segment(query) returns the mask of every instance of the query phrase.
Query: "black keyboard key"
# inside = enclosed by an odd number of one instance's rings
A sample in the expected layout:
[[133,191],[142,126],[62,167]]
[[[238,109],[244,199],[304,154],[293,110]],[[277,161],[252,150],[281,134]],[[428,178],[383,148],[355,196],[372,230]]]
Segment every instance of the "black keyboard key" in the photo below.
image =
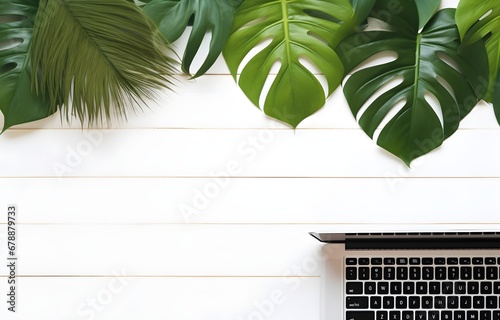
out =
[[440,294],[441,292],[441,284],[438,282],[429,282],[429,293],[432,294]]
[[417,282],[416,286],[416,290],[417,294],[427,294],[428,292],[428,283],[426,282]]
[[445,281],[447,282],[442,282],[442,287],[441,291],[443,295],[444,294],[449,295],[455,293],[453,292],[454,286],[453,282],[449,282]]
[[425,265],[432,265],[433,263],[433,259],[431,258],[422,258],[422,264]]
[[461,265],[470,265],[471,263],[471,259],[469,258],[460,258],[459,260]]
[[382,298],[378,296],[372,296],[370,299],[370,308],[373,309],[381,309],[382,307]]
[[357,280],[357,268],[355,267],[347,267],[346,270],[346,280]]
[[485,264],[488,265],[495,265],[497,261],[497,259],[493,257],[489,257],[485,258]]
[[394,298],[395,297],[390,296],[386,296],[384,297],[383,298],[383,305],[384,309],[393,309],[395,307]]
[[454,311],[454,320],[466,320],[465,315],[465,311]]
[[404,282],[403,285],[403,294],[410,295],[414,294],[415,290],[415,283],[413,282]]
[[387,267],[385,268],[384,269],[384,280],[394,280],[395,278],[395,268],[393,267]]
[[398,280],[408,280],[408,268],[406,267],[397,267],[396,273],[397,279]]
[[444,265],[446,263],[446,259],[441,257],[436,258],[434,260],[434,264],[439,265]]
[[463,280],[471,280],[472,278],[472,268],[470,267],[461,267],[460,270],[461,276],[460,274],[460,279]]
[[346,300],[346,305],[347,309],[368,309],[369,305],[368,301],[368,297],[357,296],[355,297],[347,297]]
[[493,289],[495,294],[500,294],[500,282],[494,282],[493,287],[494,287]]
[[412,311],[403,311],[402,316],[402,320],[414,320],[414,312]]
[[371,258],[371,264],[374,265],[382,265],[383,260],[381,259],[383,258]]
[[471,309],[472,307],[472,300],[471,296],[461,296],[460,299],[460,308],[463,309]]
[[405,296],[399,296],[397,297],[396,298],[396,308],[399,309],[406,309],[408,305],[407,301],[407,297]]
[[475,257],[476,258],[472,258],[472,264],[476,265],[480,265],[484,264],[484,260],[483,258]]
[[496,310],[492,312],[493,316],[492,314],[492,320],[500,320],[500,310]]
[[389,320],[401,320],[401,312],[399,311],[390,311],[389,316]]
[[346,258],[346,265],[357,265],[357,258]]
[[458,258],[450,257],[448,258],[447,259],[447,264],[450,265],[457,265],[459,263],[459,259]]
[[466,292],[466,282],[455,282],[455,294],[465,294]]
[[370,259],[368,258],[359,258],[358,263],[360,265],[369,265],[370,263]]
[[483,296],[474,296],[473,299],[473,308],[476,309],[484,309],[485,305],[485,300]]
[[365,282],[365,294],[371,295],[376,293],[376,283],[374,282]]
[[474,280],[484,280],[485,278],[485,267],[481,267],[483,266],[479,267],[474,267],[473,270],[473,276]]
[[434,268],[432,267],[423,267],[422,274],[422,278],[425,280],[433,280],[434,278]]
[[385,265],[394,265],[395,263],[395,258],[384,258],[384,260],[383,260]]
[[441,311],[441,320],[453,320],[453,315],[452,311]]
[[388,312],[386,311],[377,311],[376,314],[376,319],[374,320],[388,320]]
[[372,267],[371,270],[371,280],[382,280],[382,267]]
[[420,310],[415,312],[415,320],[427,320],[427,312],[425,311]]
[[438,280],[446,280],[446,267],[436,267],[435,270],[435,279]]
[[447,308],[450,309],[458,309],[459,307],[459,298],[456,296],[449,296],[447,299]]
[[388,294],[389,292],[389,283],[387,282],[378,282],[377,287],[378,285],[378,288],[377,293],[381,295]]
[[410,267],[409,272],[409,276],[410,280],[421,280],[421,271],[420,267]]
[[467,320],[479,320],[479,315],[478,311],[470,310],[471,311],[467,311]]
[[486,308],[489,309],[497,309],[498,307],[498,297],[494,296],[487,296],[486,299]]
[[493,292],[492,288],[493,284],[490,282],[481,282],[480,285],[480,290],[481,294],[491,294]]
[[491,311],[480,311],[479,320],[492,320],[492,315]]
[[460,271],[459,267],[449,267],[448,270],[448,279],[451,280],[458,280],[460,277]]
[[346,293],[349,294],[363,294],[363,284],[360,282],[347,282],[346,285]]
[[347,311],[346,314],[346,320],[375,320],[375,312],[373,311]]
[[420,297],[418,296],[410,296],[408,299],[408,305],[409,309],[420,309]]
[[428,314],[428,320],[440,320],[440,315],[439,311],[429,311]]
[[390,293],[393,294],[401,294],[402,292],[402,283],[400,282],[391,282],[390,285]]
[[410,265],[420,265],[421,261],[421,259],[419,258],[410,258],[409,263],[410,261]]
[[446,307],[446,298],[443,296],[438,296],[434,297],[434,308],[437,309],[445,309]]
[[396,261],[398,265],[407,265],[408,263],[408,258],[397,258]]
[[360,267],[358,270],[358,274],[359,280],[369,280],[370,275],[370,271],[369,267]]
[[468,290],[467,292],[469,295],[474,294],[478,294],[479,292],[479,283],[477,282],[468,282],[467,284]]
[[432,309],[433,307],[433,297],[431,296],[423,296],[421,299],[421,304],[423,309]]
[[497,280],[499,279],[498,274],[498,267],[492,267],[490,266],[486,268],[486,279],[491,280]]

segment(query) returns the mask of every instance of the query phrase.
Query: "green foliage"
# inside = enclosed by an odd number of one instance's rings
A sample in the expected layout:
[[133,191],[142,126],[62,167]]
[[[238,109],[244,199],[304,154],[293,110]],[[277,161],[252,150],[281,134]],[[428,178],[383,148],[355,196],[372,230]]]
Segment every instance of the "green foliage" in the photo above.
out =
[[[344,92],[352,112],[358,119],[360,126],[372,138],[385,119],[389,121],[383,126],[377,141],[380,146],[402,159],[408,166],[414,159],[429,152],[439,146],[458,129],[460,122],[477,103],[482,95],[480,81],[481,77],[487,76],[487,66],[482,44],[472,48],[476,58],[472,66],[465,57],[469,53],[462,55],[458,53],[460,41],[458,30],[454,21],[455,9],[446,9],[439,12],[428,22],[423,30],[419,32],[419,11],[414,1],[408,1],[396,12],[388,16],[383,14],[392,0],[378,0],[371,16],[376,17],[384,16],[388,26],[381,30],[362,32],[346,39],[339,47],[339,53],[347,69],[352,70],[368,59],[380,53],[392,52],[398,56],[393,61],[356,71],[346,82]],[[439,105],[437,113],[425,97],[435,97]],[[400,80],[393,88],[384,88],[393,80]],[[401,110],[394,110],[399,102],[402,106]],[[457,65],[462,74],[450,65]]]
[[38,0],[14,0],[9,2],[5,1],[0,1],[0,44],[3,46],[0,50],[0,109],[4,116],[4,126],[2,132],[12,126],[44,118],[53,113],[53,110],[46,99],[39,98],[31,93],[31,69],[29,51],[32,39],[33,26],[38,7]]
[[68,119],[74,112],[82,122],[86,120],[91,124],[105,118],[109,120],[113,115],[126,116],[126,107],[132,106],[140,100],[152,97],[154,89],[171,85],[170,75],[174,72],[172,60],[165,57],[158,46],[162,42],[157,38],[152,25],[136,5],[126,0],[41,0],[38,14],[35,23],[31,51],[33,68],[41,71],[40,79],[32,78],[33,85],[37,93],[46,93],[51,105],[59,105]]
[[159,28],[164,37],[170,42],[177,40],[182,34],[191,21],[193,27],[187,44],[182,62],[182,71],[190,75],[190,68],[195,56],[199,49],[203,39],[207,32],[211,31],[211,38],[209,51],[202,65],[193,77],[198,77],[206,73],[220,55],[229,35],[233,20],[234,12],[243,0],[152,0],[144,6],[144,10],[147,16],[151,18]]
[[[253,0],[243,2],[236,12],[232,31],[223,53],[229,69],[243,91],[257,107],[273,64],[280,63],[280,68],[267,94],[263,108],[264,112],[268,115],[296,127],[301,121],[321,108],[324,104],[326,99],[339,85],[343,77],[344,66],[333,48],[346,36],[354,31],[355,27],[365,19],[375,0],[361,0],[351,3],[347,0],[306,0],[300,1],[278,0]],[[328,83],[327,94],[314,74],[302,63],[302,59],[307,60],[323,73]],[[242,68],[241,75],[237,78],[238,70],[242,62],[252,49],[258,48],[260,44],[268,39],[272,42],[258,53]]]
[[457,8],[456,19],[462,40],[464,46],[469,46],[485,38],[485,44],[488,55],[489,67],[489,83],[488,92],[485,98],[486,101],[493,102],[498,122],[500,123],[500,90],[498,87],[498,83],[500,64],[500,1],[496,0],[461,0]]

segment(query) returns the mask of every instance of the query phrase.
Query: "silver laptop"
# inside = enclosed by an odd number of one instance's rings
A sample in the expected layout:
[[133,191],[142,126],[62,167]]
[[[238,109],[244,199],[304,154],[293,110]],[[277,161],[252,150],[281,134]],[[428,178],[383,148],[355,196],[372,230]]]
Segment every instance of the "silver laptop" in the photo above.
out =
[[318,240],[325,243],[323,250],[324,262],[321,277],[321,320],[500,320],[500,230],[452,230],[448,229],[425,232],[404,231],[386,232],[342,233],[338,232],[310,233]]

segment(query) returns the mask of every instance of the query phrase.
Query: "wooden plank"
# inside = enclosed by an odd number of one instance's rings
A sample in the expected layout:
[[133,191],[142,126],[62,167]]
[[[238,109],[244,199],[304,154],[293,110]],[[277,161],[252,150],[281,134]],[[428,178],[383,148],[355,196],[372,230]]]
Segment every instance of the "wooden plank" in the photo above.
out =
[[[8,312],[5,304],[0,310],[0,318],[6,320],[25,319],[48,320],[61,319],[72,320],[83,319],[106,320],[115,319],[126,320],[149,319],[205,319],[209,320],[230,319],[238,320],[269,319],[288,319],[292,320],[319,319],[319,278],[150,278],[118,277],[106,278],[71,278],[49,277],[19,278],[18,298],[18,308],[16,314]],[[0,277],[0,290],[7,293],[6,278]],[[116,274],[122,274],[121,269]]]
[[[366,223],[487,223],[500,221],[499,208],[491,202],[500,194],[500,178],[475,179],[409,178],[321,178],[317,179],[305,178],[263,179],[215,177],[211,178],[175,179],[152,178],[40,179],[33,178],[23,179],[12,178],[0,179],[1,200],[0,208],[4,208],[10,203],[18,204],[19,223],[93,224],[105,224],[122,223],[130,224],[161,223],[169,224],[184,223],[210,224],[214,223],[235,224],[276,224],[307,223],[326,224]],[[0,215],[0,222],[6,223],[6,215]]]
[[378,147],[360,130],[143,130],[115,130],[84,132],[77,130],[68,131],[48,130],[34,132],[26,131],[7,132],[0,137],[0,177],[83,177],[87,176],[114,177],[209,177],[222,171],[228,172],[235,177],[500,177],[500,130],[464,130],[459,132],[436,151],[414,162],[410,170],[401,161]]
[[[307,265],[307,271],[299,276],[319,276],[320,244],[307,233],[318,227],[307,225],[282,226],[278,225],[215,225],[211,226],[203,225],[18,225],[17,236],[18,275],[110,275],[111,270],[120,270],[125,267],[129,275],[171,276],[281,276],[293,270],[294,266]],[[5,261],[6,251],[0,251],[0,260]],[[0,275],[7,275],[7,268],[1,268]],[[0,232],[5,240],[5,227]],[[6,245],[0,250],[6,250]]]

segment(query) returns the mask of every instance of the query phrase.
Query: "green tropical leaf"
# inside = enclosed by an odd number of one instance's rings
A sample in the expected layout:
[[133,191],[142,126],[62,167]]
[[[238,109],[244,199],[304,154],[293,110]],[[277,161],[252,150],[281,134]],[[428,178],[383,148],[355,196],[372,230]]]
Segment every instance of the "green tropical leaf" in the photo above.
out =
[[165,38],[170,42],[177,40],[191,22],[193,26],[190,35],[182,61],[182,71],[191,75],[190,68],[193,61],[207,32],[211,31],[211,38],[209,51],[201,67],[195,73],[193,77],[198,77],[206,73],[220,55],[229,35],[233,20],[234,12],[243,0],[153,0],[144,6],[144,11],[155,23],[159,28]]
[[[441,0],[426,0],[424,1],[416,1],[415,3],[417,7],[419,19],[419,29],[425,28],[424,27],[434,15],[439,7],[441,3]],[[402,8],[401,3],[400,3],[398,8]]]
[[40,78],[33,78],[33,87],[39,92],[46,92],[50,101],[60,107],[68,119],[73,112],[82,122],[87,121],[91,124],[104,119],[110,120],[114,115],[127,116],[127,107],[136,106],[137,102],[153,97],[155,89],[171,86],[171,76],[174,72],[173,61],[162,53],[159,46],[162,42],[158,37],[157,31],[138,7],[126,0],[41,0],[38,14],[35,23],[31,50],[33,67],[42,71]]
[[0,109],[4,116],[4,124],[2,132],[12,126],[41,119],[47,117],[53,113],[53,109],[50,106],[48,100],[38,97],[31,92],[31,74],[30,57],[28,53],[31,43],[34,22],[38,7],[38,0],[0,1],[0,42],[1,46],[0,53]]
[[484,38],[489,62],[489,74],[488,85],[488,92],[486,95],[485,100],[493,103],[498,122],[500,123],[500,90],[497,79],[500,75],[500,1],[496,0],[461,0],[457,8],[456,19],[464,47],[475,43]]
[[[481,91],[480,80],[482,76],[487,75],[487,66],[485,52],[482,45],[472,48],[475,56],[474,66],[464,57],[472,55],[470,51],[462,55],[458,53],[460,41],[458,31],[454,19],[455,9],[446,9],[438,12],[420,33],[418,12],[415,2],[407,0],[399,13],[392,15],[387,21],[388,25],[385,29],[363,32],[348,38],[338,47],[349,48],[339,52],[347,70],[352,70],[362,63],[378,54],[392,52],[398,56],[393,61],[366,68],[356,72],[345,82],[344,92],[352,112],[365,132],[372,138],[384,120],[388,121],[381,131],[377,141],[379,145],[400,158],[408,165],[416,158],[429,152],[439,146],[458,129],[460,122],[478,102],[485,90]],[[392,0],[378,0],[374,10],[374,16],[386,9]],[[433,96],[440,106],[432,107],[428,100],[432,101]],[[391,81],[396,81],[392,88],[387,88]],[[401,109],[396,109],[398,104],[403,105]],[[368,39],[362,43],[357,40]]]
[[[223,53],[229,69],[243,91],[257,107],[273,64],[280,63],[280,68],[267,94],[263,108],[264,112],[268,115],[296,127],[301,121],[321,108],[324,104],[326,99],[339,85],[343,77],[344,68],[337,54],[333,49],[341,40],[354,31],[357,26],[366,18],[375,1],[359,0],[351,3],[347,0],[305,0],[301,1],[281,0],[250,0],[244,2],[237,10],[232,31]],[[327,94],[313,72],[303,64],[303,60],[310,62],[325,76],[328,84]],[[272,41],[253,57],[242,68],[241,74],[237,80],[238,69],[251,50],[257,48],[266,40]]]

